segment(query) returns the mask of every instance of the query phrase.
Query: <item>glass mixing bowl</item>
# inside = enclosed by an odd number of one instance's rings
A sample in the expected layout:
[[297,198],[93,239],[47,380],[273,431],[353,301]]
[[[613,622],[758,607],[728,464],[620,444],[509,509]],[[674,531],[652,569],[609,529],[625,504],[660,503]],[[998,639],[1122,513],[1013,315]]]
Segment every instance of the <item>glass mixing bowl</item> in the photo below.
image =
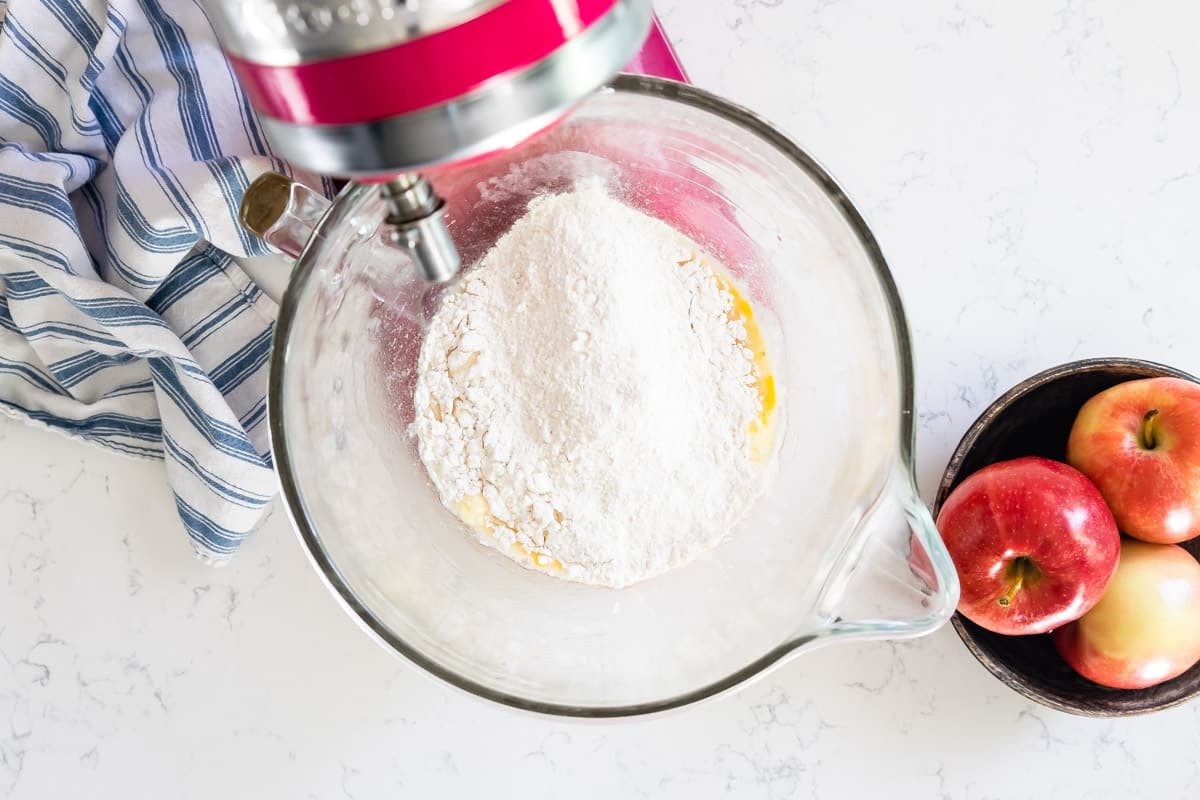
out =
[[799,653],[833,641],[921,636],[944,624],[958,602],[953,567],[915,488],[912,470],[913,382],[910,343],[898,295],[878,246],[845,195],[822,168],[776,130],[750,113],[699,89],[661,79],[623,75],[581,104],[556,127],[502,155],[428,174],[447,204],[448,226],[467,266],[476,261],[539,194],[567,190],[577,179],[600,175],[614,195],[687,233],[728,269],[750,296],[766,339],[778,386],[774,458],[767,491],[721,545],[691,563],[622,590],[599,588],[529,571],[486,545],[440,503],[410,435],[415,366],[425,326],[446,287],[422,283],[407,258],[379,235],[384,205],[373,187],[351,183],[324,214],[297,262],[275,333],[269,408],[272,444],[287,509],[315,565],[352,614],[387,647],[460,688],[501,703],[548,713],[584,716],[624,716],[679,706],[729,689]]

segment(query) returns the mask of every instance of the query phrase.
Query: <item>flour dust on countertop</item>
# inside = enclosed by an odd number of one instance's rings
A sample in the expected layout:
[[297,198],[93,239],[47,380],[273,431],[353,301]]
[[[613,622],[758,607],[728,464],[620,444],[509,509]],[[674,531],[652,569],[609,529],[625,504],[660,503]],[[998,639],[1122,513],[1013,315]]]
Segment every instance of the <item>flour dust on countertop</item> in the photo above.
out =
[[748,302],[725,273],[690,240],[665,223],[612,198],[599,180],[590,180],[563,194],[541,196],[444,299],[433,317],[419,357],[414,427],[422,460],[444,505],[476,531],[481,540],[527,567],[585,583],[621,588],[684,563],[722,541],[761,493],[775,391],[759,330]]

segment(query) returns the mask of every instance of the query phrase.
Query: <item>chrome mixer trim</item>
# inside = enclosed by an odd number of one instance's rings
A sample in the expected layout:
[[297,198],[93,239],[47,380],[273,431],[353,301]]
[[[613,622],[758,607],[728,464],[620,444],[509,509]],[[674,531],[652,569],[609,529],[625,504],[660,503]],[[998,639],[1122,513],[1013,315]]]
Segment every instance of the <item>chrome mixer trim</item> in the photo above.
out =
[[[282,386],[290,339],[301,297],[318,266],[315,260],[301,256],[281,304],[271,355],[268,403],[268,420],[270,441],[285,507],[306,553],[325,583],[357,621],[380,644],[457,689],[497,703],[541,714],[589,718],[610,718],[658,714],[671,709],[713,699],[733,691],[790,655],[811,640],[794,640],[781,644],[746,666],[706,686],[664,700],[619,706],[574,706],[542,702],[499,691],[458,674],[391,632],[357,597],[321,545],[298,488],[284,424]],[[741,126],[774,146],[822,187],[850,225],[867,253],[884,294],[895,336],[901,406],[900,437],[902,463],[907,463],[911,480],[914,427],[914,377],[911,339],[899,292],[877,241],[858,210],[827,170],[796,144],[755,113],[695,87],[660,78],[620,75],[610,84],[613,89],[629,94],[661,97],[706,111]],[[319,240],[325,232],[346,224],[367,193],[379,190],[373,185],[350,183],[314,233],[313,241]]]
[[368,52],[451,28],[503,4],[507,0],[204,0],[203,4],[213,10],[208,16],[221,44],[233,55],[271,66],[289,66],[330,58]]
[[381,188],[388,210],[386,222],[389,227],[388,236],[392,243],[408,251],[418,271],[425,280],[432,283],[440,283],[450,280],[458,271],[461,264],[460,257],[447,228],[443,213],[444,201],[437,195],[427,180],[420,175],[408,173],[382,184]]
[[581,34],[567,42],[549,56],[514,75],[497,76],[479,88],[455,100],[426,109],[364,123],[341,125],[298,125],[260,114],[261,124],[277,155],[292,163],[318,173],[351,177],[365,177],[417,170],[438,164],[467,159],[520,142],[553,122],[579,100],[602,85],[632,59],[650,31],[652,12],[649,0],[618,0],[612,9]]

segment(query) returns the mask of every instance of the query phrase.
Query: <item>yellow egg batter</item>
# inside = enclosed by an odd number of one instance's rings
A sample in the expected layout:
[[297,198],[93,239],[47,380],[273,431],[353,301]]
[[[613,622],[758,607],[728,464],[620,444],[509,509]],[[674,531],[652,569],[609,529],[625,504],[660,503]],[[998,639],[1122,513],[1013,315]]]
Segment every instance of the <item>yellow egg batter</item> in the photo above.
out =
[[753,309],[745,293],[720,269],[713,267],[713,271],[719,286],[732,297],[733,304],[729,314],[730,319],[742,322],[746,330],[746,337],[742,344],[753,352],[753,361],[757,378],[756,386],[761,405],[757,418],[750,423],[750,456],[755,462],[764,463],[770,454],[773,444],[773,414],[776,404],[775,378],[767,354],[765,341]]

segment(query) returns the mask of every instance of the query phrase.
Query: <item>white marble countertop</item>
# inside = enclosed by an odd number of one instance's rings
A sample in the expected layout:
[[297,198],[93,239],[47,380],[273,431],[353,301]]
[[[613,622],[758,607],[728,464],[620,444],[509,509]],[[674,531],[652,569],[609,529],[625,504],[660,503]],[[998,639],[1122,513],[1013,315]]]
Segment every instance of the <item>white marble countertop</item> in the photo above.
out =
[[[1200,703],[1122,721],[1080,719],[1032,705],[1002,685],[972,659],[949,627],[917,642],[836,647],[798,659],[736,694],[664,717],[604,724],[553,721],[499,708],[449,689],[381,650],[344,615],[309,566],[282,513],[277,511],[228,568],[213,571],[191,559],[158,464],[128,461],[16,423],[0,424],[0,797],[252,798],[497,797],[1007,798],[1200,797]],[[1197,307],[1200,290],[1200,95],[1200,10],[1183,0],[1146,5],[1107,0],[1059,0],[1055,4],[938,0],[914,4],[856,0],[663,0],[656,4],[695,82],[739,101],[780,124],[842,181],[877,233],[906,300],[918,356],[919,476],[927,500],[958,437],[982,408],[1008,386],[1042,368],[1076,357],[1131,354],[1200,372]]]

